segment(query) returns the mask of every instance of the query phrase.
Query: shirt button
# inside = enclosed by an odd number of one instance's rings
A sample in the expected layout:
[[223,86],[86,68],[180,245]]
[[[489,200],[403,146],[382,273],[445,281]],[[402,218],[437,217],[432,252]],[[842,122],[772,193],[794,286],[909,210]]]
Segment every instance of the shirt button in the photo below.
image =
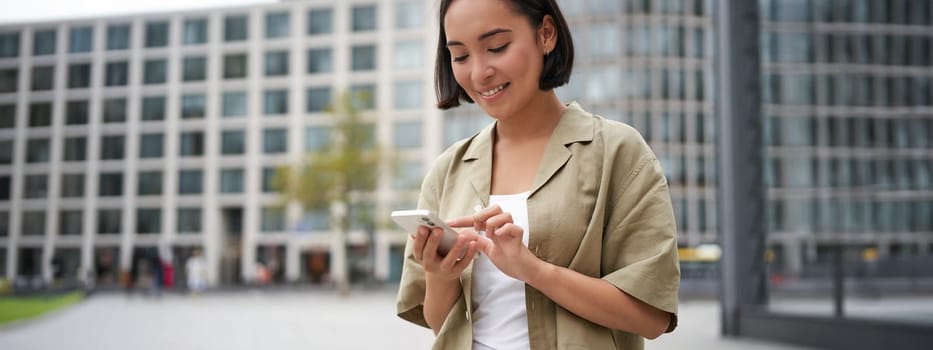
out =
[[465,311],[465,316],[467,320],[470,320],[470,315],[469,311]]

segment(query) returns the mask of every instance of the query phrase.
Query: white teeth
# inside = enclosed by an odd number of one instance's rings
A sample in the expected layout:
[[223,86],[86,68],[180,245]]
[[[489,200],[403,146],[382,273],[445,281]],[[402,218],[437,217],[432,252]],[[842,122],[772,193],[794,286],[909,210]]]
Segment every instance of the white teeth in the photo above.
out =
[[490,90],[482,92],[481,93],[482,96],[487,97],[493,95],[502,90],[505,86],[505,84],[502,84]]

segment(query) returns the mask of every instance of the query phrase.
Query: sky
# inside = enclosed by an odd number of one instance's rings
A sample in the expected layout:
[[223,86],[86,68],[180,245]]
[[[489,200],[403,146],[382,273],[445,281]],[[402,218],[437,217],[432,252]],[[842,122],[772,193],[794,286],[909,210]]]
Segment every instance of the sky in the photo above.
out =
[[152,12],[163,12],[188,9],[196,9],[222,7],[233,7],[241,5],[279,2],[276,0],[1,0],[4,4],[0,13],[0,24],[66,19],[94,17],[114,15],[125,15]]

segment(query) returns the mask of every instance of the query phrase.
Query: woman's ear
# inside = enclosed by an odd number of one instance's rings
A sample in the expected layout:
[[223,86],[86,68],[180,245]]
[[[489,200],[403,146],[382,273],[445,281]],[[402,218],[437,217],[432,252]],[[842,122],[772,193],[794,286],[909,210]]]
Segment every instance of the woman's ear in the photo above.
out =
[[545,15],[538,30],[538,41],[543,51],[545,56],[552,52],[556,46],[557,40],[557,30],[553,18],[549,15]]

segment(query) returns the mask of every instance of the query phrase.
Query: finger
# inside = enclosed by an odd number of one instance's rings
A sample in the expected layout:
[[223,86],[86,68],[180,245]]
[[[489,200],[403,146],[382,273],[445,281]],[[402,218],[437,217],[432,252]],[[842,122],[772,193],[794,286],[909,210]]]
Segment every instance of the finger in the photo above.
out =
[[488,233],[495,233],[502,226],[506,224],[513,223],[513,220],[511,214],[507,212],[502,212],[498,214],[487,219],[485,225]]
[[443,233],[441,228],[436,227],[429,232],[424,249],[423,256],[425,260],[433,261],[437,260],[438,256],[437,249],[441,239]]
[[498,205],[493,205],[492,207],[486,208],[482,210],[475,212],[473,216],[474,218],[474,229],[477,231],[486,231],[486,223],[488,219],[494,216],[502,213],[501,207]]
[[441,263],[441,267],[446,270],[450,270],[453,269],[454,265],[461,261],[465,254],[466,246],[469,242],[466,238],[461,236],[462,237],[458,237],[455,243],[451,248],[447,255],[444,258]]
[[524,231],[522,227],[514,224],[515,223],[508,223],[498,228],[494,233],[494,236],[499,237],[510,239],[521,239]]
[[457,263],[463,263],[463,266],[469,265],[472,260],[474,259],[476,254],[479,250],[480,245],[478,241],[469,241],[466,247],[466,251],[463,256],[462,260]]
[[482,252],[487,255],[491,255],[492,250],[494,249],[495,243],[492,239],[485,237],[481,237],[474,243],[476,247],[478,252]]
[[471,216],[466,216],[449,220],[446,223],[451,227],[455,228],[474,227],[474,215],[469,215]]
[[415,260],[419,262],[423,260],[423,253],[426,242],[426,238],[428,233],[428,229],[424,226],[420,226],[414,237],[413,248],[413,256]]

